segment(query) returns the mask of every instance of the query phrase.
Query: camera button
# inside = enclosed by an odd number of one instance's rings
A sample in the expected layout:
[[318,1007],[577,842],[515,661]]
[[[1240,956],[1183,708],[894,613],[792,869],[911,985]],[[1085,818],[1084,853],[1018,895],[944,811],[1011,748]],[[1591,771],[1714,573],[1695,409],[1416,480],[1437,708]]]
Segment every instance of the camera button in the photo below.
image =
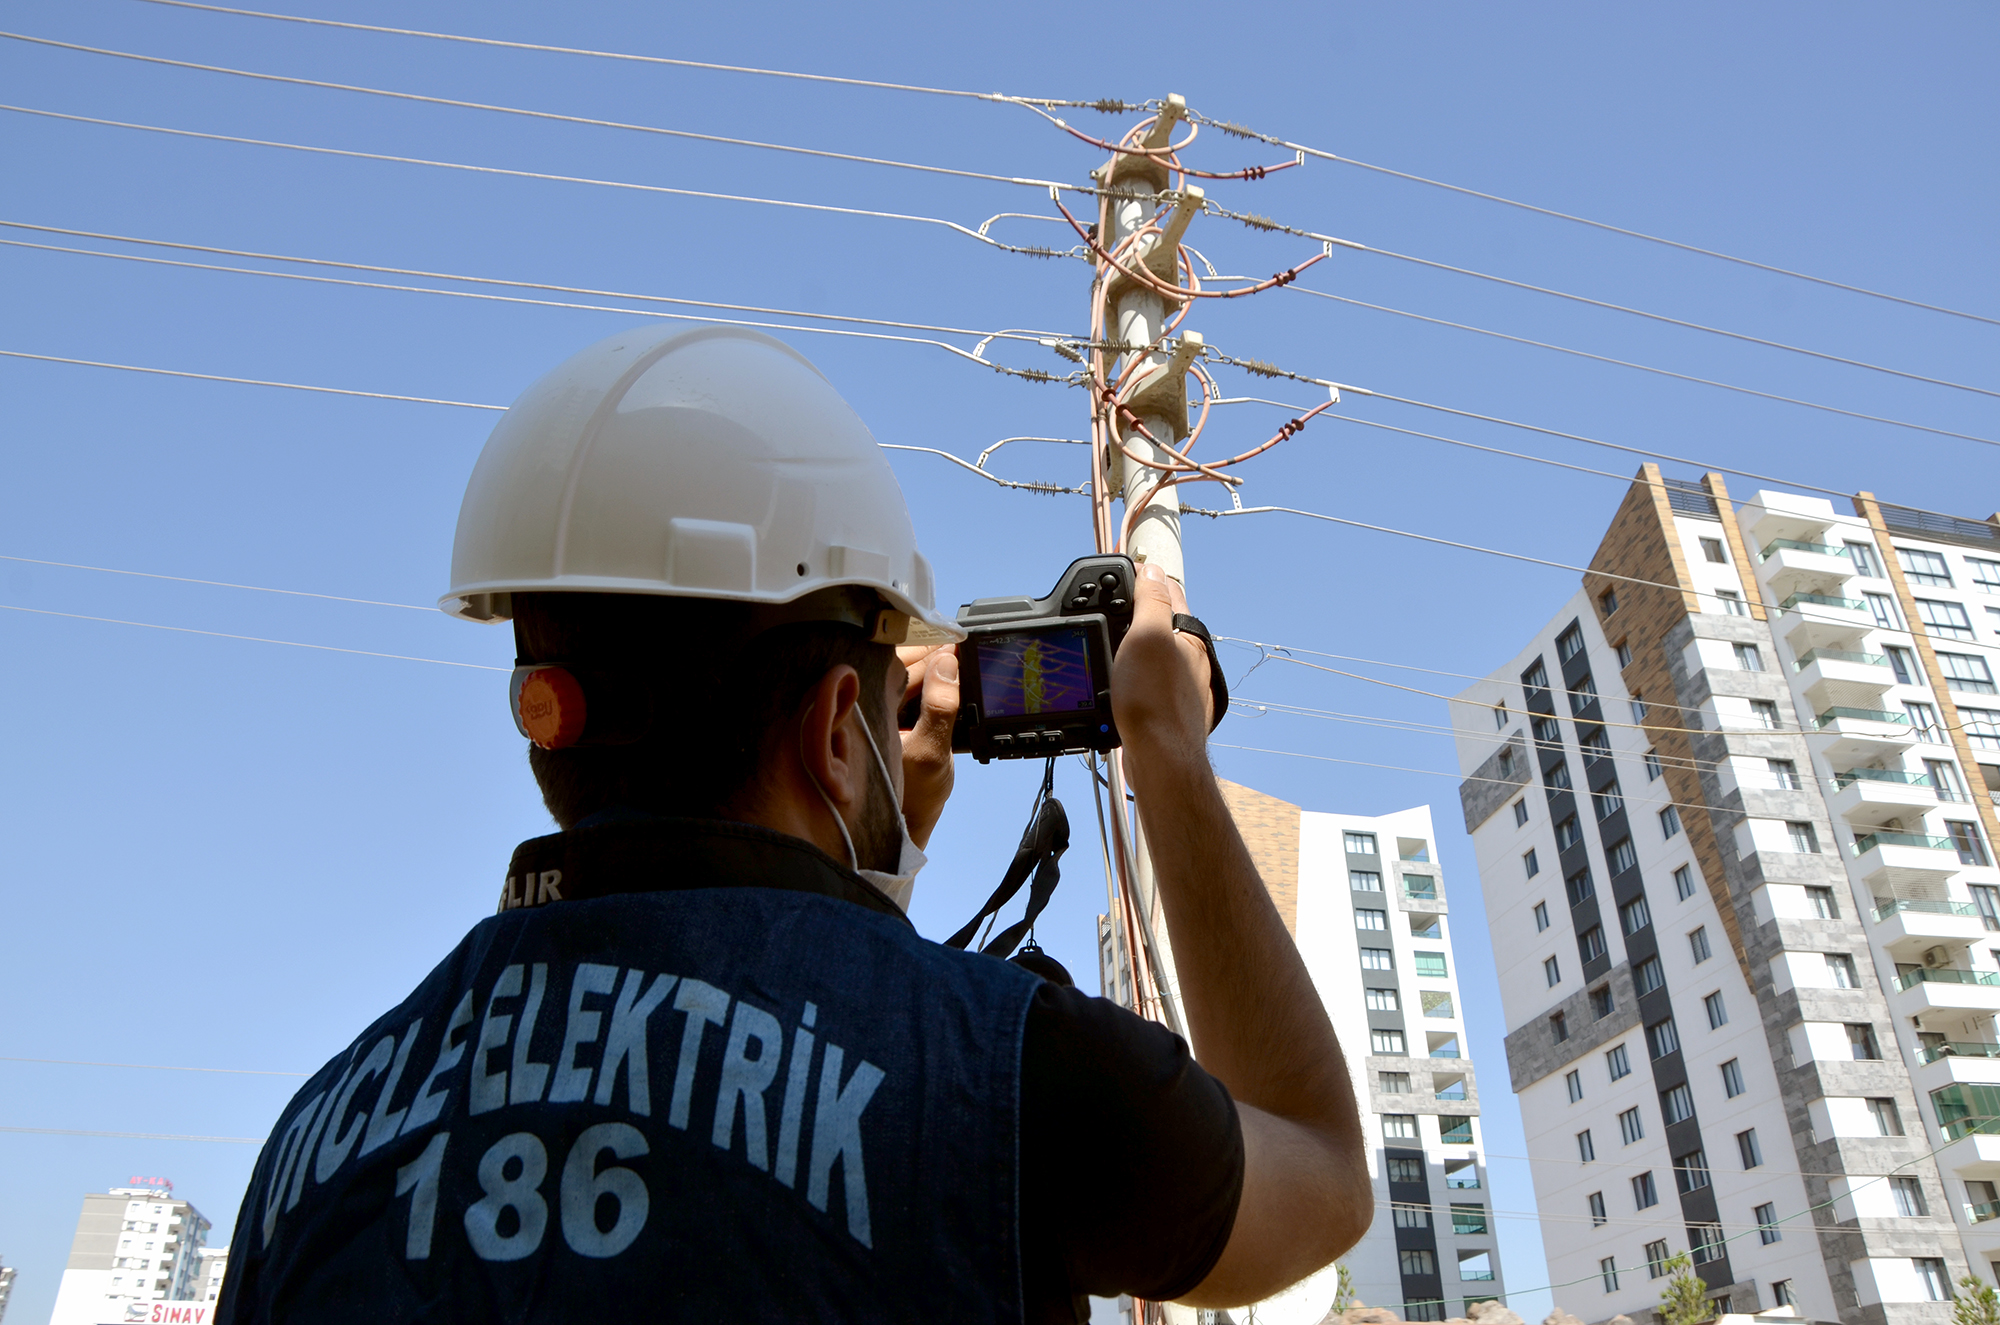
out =
[[1010,747],[1013,743],[1013,737],[1007,733],[995,734],[992,738],[992,744],[998,747]]
[[1098,581],[1105,590],[1115,591],[1119,586],[1119,577],[1114,573],[1106,572]]

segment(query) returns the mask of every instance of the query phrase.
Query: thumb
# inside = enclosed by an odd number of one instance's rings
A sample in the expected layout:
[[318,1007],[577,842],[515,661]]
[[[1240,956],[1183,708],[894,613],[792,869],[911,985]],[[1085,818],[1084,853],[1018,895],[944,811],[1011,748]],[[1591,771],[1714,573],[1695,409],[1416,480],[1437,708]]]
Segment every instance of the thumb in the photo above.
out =
[[929,660],[923,681],[922,694],[922,706],[926,712],[955,717],[959,704],[959,662],[955,654],[955,646],[948,645],[938,650]]
[[1135,629],[1142,627],[1164,628],[1170,625],[1174,609],[1171,597],[1171,582],[1161,567],[1150,562],[1138,566],[1133,625]]

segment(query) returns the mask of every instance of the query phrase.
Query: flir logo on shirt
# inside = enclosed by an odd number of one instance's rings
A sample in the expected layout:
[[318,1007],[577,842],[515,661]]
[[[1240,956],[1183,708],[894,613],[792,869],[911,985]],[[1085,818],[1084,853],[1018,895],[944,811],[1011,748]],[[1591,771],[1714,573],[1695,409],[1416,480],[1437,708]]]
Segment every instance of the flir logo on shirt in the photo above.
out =
[[[834,1169],[840,1166],[845,1231],[862,1246],[873,1247],[861,1121],[886,1073],[865,1059],[846,1072],[846,1051],[827,1041],[814,1074],[816,1005],[807,1001],[789,1039],[778,1017],[700,979],[587,962],[555,968],[546,963],[509,964],[483,987],[465,988],[442,1028],[426,1035],[422,1018],[371,1043],[357,1041],[339,1078],[288,1117],[272,1145],[260,1192],[261,1248],[268,1249],[310,1188],[332,1182],[345,1166],[396,1140],[430,1131],[428,1145],[395,1173],[394,1195],[406,1201],[405,1258],[426,1261],[455,1223],[477,1257],[496,1262],[519,1261],[560,1243],[584,1258],[613,1258],[628,1248],[647,1225],[653,1195],[632,1162],[651,1153],[647,1130],[661,1109],[667,1125],[686,1133],[697,1098],[714,1100],[709,1140],[787,1189],[798,1191],[803,1150],[803,1198],[826,1215]],[[624,1115],[592,1124],[554,1150],[538,1131],[523,1127],[491,1139],[513,1110],[536,1104],[576,1105]],[[473,1174],[480,1196],[460,1209],[447,1209],[445,1176]],[[546,1062],[532,1057],[537,1028],[561,1018],[560,1050]],[[722,1045],[719,1074],[701,1072],[705,1040]],[[427,1067],[410,1074],[419,1040],[433,1045]]]

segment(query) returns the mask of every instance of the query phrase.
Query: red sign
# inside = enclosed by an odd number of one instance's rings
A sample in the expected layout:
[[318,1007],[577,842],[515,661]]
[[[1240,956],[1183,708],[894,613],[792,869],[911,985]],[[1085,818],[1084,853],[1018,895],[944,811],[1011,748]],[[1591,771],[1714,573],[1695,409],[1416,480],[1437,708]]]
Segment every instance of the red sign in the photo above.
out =
[[172,1188],[172,1181],[165,1177],[132,1176],[128,1180],[128,1186],[155,1186],[167,1188]]

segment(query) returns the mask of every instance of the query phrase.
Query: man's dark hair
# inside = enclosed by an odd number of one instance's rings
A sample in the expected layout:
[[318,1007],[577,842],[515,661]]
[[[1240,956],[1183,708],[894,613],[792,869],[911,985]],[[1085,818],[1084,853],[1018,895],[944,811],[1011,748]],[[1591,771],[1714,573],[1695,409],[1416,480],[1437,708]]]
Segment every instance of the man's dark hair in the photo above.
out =
[[540,593],[513,596],[517,655],[522,663],[559,662],[604,669],[651,699],[653,718],[647,734],[637,742],[547,750],[531,745],[528,759],[550,813],[564,830],[596,811],[619,805],[656,814],[715,818],[754,799],[753,785],[775,742],[793,733],[792,718],[809,690],[835,665],[850,664],[860,675],[862,714],[881,738],[893,729],[883,688],[892,649],[872,642],[861,628],[834,622],[798,622],[755,633],[755,609],[745,604],[652,595]]

